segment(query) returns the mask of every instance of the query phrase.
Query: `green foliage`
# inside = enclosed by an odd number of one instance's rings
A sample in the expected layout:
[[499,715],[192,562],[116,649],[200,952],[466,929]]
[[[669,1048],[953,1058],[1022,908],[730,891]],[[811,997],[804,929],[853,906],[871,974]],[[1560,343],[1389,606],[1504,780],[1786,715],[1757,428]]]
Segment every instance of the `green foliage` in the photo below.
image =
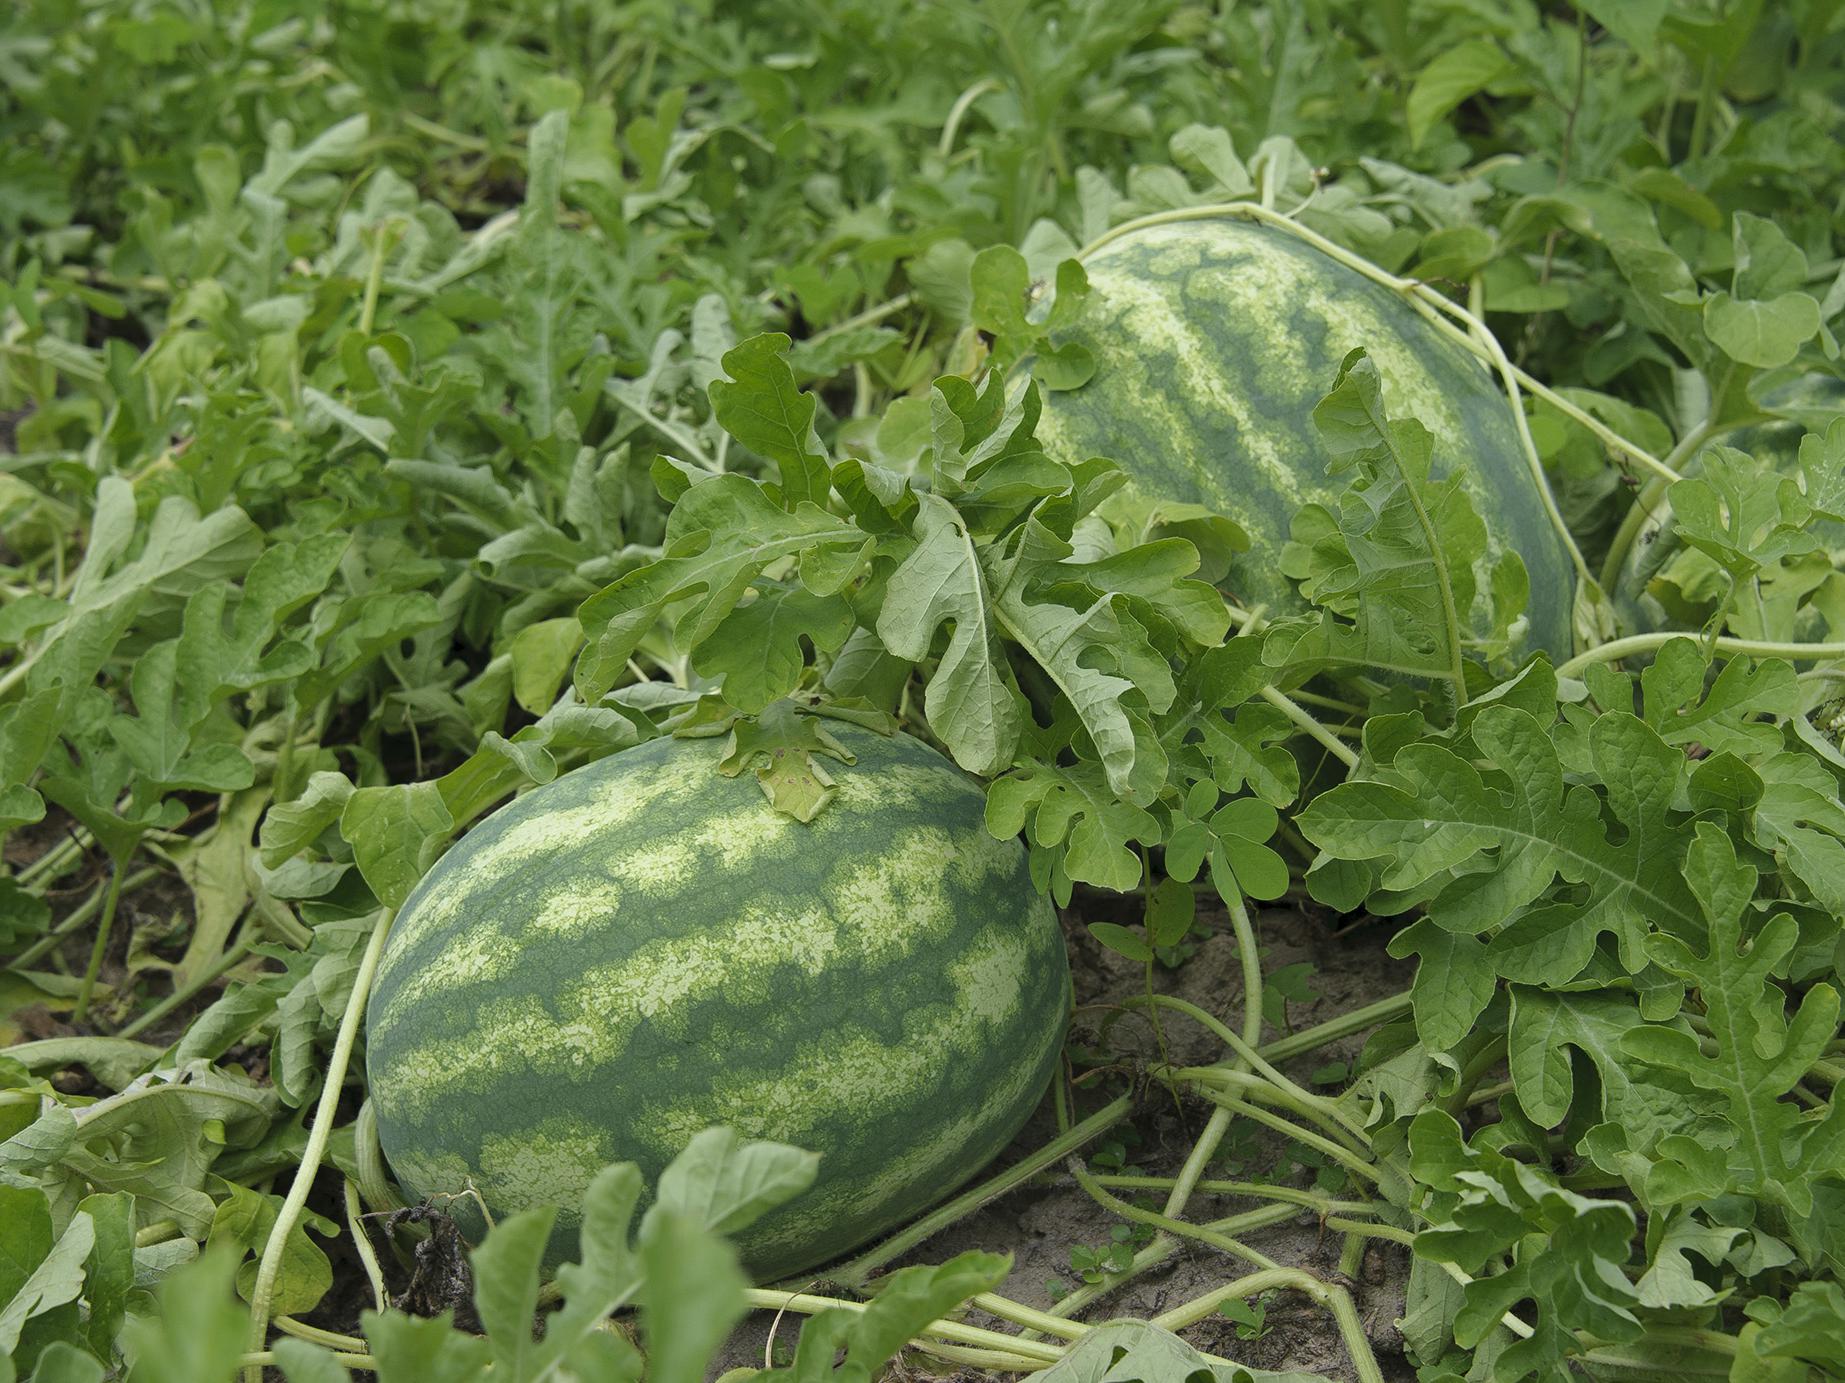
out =
[[1459,469],[1438,481],[1432,470],[1433,438],[1417,420],[1388,418],[1377,368],[1358,349],[1342,363],[1336,382],[1313,414],[1334,474],[1350,476],[1336,516],[1317,503],[1303,506],[1293,522],[1293,541],[1283,554],[1284,570],[1300,579],[1302,593],[1323,608],[1319,616],[1278,621],[1264,638],[1264,658],[1275,666],[1368,668],[1390,673],[1460,678],[1476,588],[1487,592],[1489,645],[1503,651],[1509,626],[1522,610],[1528,580],[1514,551],[1483,581],[1474,576],[1486,557],[1486,530],[1462,488]]
[[[1330,1106],[1367,1133],[1382,1217],[1417,1234],[1403,1334],[1430,1380],[1646,1369],[1788,1383],[1840,1371],[1837,978],[1845,889],[1838,643],[1845,638],[1845,421],[1838,418],[1844,27],[1828,2],[1457,3],[764,5],[239,0],[211,6],[27,0],[0,15],[0,873],[0,1377],[224,1378],[248,1347],[246,1294],[304,1148],[378,907],[399,904],[452,840],[509,796],[660,733],[729,735],[723,762],[796,818],[827,810],[833,719],[928,736],[987,784],[990,829],[1029,842],[1035,879],[1063,905],[1084,885],[1138,897],[1091,932],[1153,975],[1221,924],[1209,893],[1402,919],[1390,949],[1416,965],[1406,1020],[1382,1027]],[[1136,218],[1242,200],[1473,311],[1519,370],[1534,452],[1599,591],[1579,591],[1580,658],[1508,664],[1528,581],[1513,560],[1490,569],[1449,448],[1357,358],[1331,380],[1316,422],[1345,499],[1300,513],[1284,561],[1314,610],[1284,622],[1226,604],[1246,542],[1215,515],[1129,503],[1113,460],[1053,463],[1035,441],[1042,391],[1081,388],[1095,360],[1052,341],[1087,289],[1081,248]],[[801,1180],[800,1162],[709,1141],[630,1233],[641,1187],[611,1172],[537,1338],[545,1211],[503,1223],[473,1257],[482,1336],[392,1310],[369,1317],[364,1338],[386,1380],[419,1378],[698,1375],[742,1303],[722,1231]],[[864,1311],[822,1316],[782,1374],[862,1376],[1002,1269],[990,1255],[893,1274]],[[1051,1383],[1232,1375],[1151,1325],[1097,1328],[1045,1371]],[[321,1304],[350,1227],[308,1212],[280,1242],[277,1311]],[[1316,1145],[1272,1150],[1240,1119],[1222,1145],[1239,1169],[1344,1194],[1366,1181]],[[354,1082],[342,1091],[314,1205],[345,1175],[387,1209]],[[1260,1006],[1278,1031],[1314,996],[1290,967],[1269,973]],[[343,1376],[315,1345],[278,1339],[274,1365],[295,1381]],[[1151,1237],[1126,1229],[1079,1265],[1099,1280]],[[1341,1083],[1349,1069],[1314,1058],[1296,1078]],[[640,1344],[601,1317],[635,1304]]]

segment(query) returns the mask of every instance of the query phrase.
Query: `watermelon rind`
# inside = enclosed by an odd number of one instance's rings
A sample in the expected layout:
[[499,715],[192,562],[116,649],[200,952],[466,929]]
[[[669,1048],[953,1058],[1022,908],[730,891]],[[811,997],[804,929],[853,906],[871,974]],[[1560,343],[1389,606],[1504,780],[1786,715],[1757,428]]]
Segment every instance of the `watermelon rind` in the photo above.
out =
[[1311,416],[1351,349],[1363,347],[1379,370],[1390,416],[1418,418],[1433,434],[1437,475],[1457,469],[1488,531],[1488,561],[1516,550],[1531,580],[1525,646],[1566,657],[1571,649],[1575,569],[1521,443],[1512,404],[1480,359],[1440,333],[1398,294],[1284,230],[1233,217],[1201,215],[1117,231],[1083,254],[1090,292],[1074,323],[1051,334],[1056,347],[1079,343],[1094,356],[1096,370],[1080,388],[1048,392],[1038,435],[1049,455],[1068,462],[1101,455],[1118,462],[1145,500],[1203,505],[1236,521],[1250,536],[1252,550],[1235,558],[1225,585],[1242,604],[1282,615],[1306,608],[1279,561],[1295,512],[1309,501],[1335,508],[1346,480],[1326,475],[1327,458]]
[[575,1238],[571,1209],[605,1163],[632,1159],[651,1182],[697,1131],[714,1124],[821,1153],[815,1186],[738,1236],[746,1261],[761,1279],[799,1272],[899,1225],[968,1178],[1006,1146],[1037,1104],[1057,1061],[1071,1001],[1068,962],[1051,904],[1033,887],[1022,843],[989,834],[978,784],[921,741],[835,723],[831,732],[857,759],[831,768],[838,793],[810,825],[772,810],[752,775],[720,775],[721,740],[661,738],[569,773],[507,805],[465,836],[431,870],[400,910],[367,1011],[367,1069],[382,1149],[410,1196],[440,1199],[472,1233],[483,1227],[470,1191],[497,1217],[540,1203],[564,1207],[554,1258]]

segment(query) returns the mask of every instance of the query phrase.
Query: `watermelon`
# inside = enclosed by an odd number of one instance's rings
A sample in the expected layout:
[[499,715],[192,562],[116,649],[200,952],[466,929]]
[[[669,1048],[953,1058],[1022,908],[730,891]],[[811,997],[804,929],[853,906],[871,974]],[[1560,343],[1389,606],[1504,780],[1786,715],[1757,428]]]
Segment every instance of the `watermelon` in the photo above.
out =
[[1144,500],[1201,504],[1235,521],[1249,534],[1253,550],[1235,560],[1226,585],[1243,605],[1285,614],[1305,607],[1278,560],[1296,510],[1314,500],[1334,508],[1344,481],[1326,474],[1326,457],[1311,416],[1349,350],[1363,346],[1378,367],[1391,416],[1415,416],[1434,434],[1437,471],[1462,466],[1471,498],[1489,531],[1489,560],[1515,549],[1530,575],[1527,645],[1566,657],[1571,647],[1574,569],[1521,447],[1512,407],[1498,382],[1473,355],[1443,336],[1398,295],[1282,230],[1235,219],[1202,218],[1141,227],[1104,242],[1084,256],[1091,291],[1076,321],[1050,338],[1058,347],[1077,341],[1092,353],[1097,369],[1081,388],[1048,393],[1038,435],[1051,456],[1071,463],[1098,454],[1118,462]]
[[[405,902],[388,943],[367,1013],[367,1072],[384,1154],[411,1196],[453,1196],[473,1186],[496,1217],[539,1203],[564,1206],[553,1258],[575,1241],[568,1210],[605,1163],[634,1160],[651,1181],[699,1130],[716,1123],[822,1154],[816,1185],[738,1236],[747,1263],[762,1279],[778,1278],[834,1257],[906,1220],[976,1172],[1008,1143],[1040,1099],[1058,1059],[1072,996],[1067,959],[1051,904],[1033,887],[1022,843],[986,831],[983,792],[954,765],[919,740],[831,726],[856,763],[831,766],[838,793],[810,825],[773,811],[752,775],[721,776],[722,740],[661,738],[569,773],[505,806],[451,847]],[[481,1228],[466,1199],[444,1200],[471,1233]]]
[[[1611,592],[1622,633],[1649,632],[1670,627],[1698,628],[1725,591],[1725,577],[1708,557],[1682,543],[1671,526],[1672,506],[1662,494],[1626,555]],[[1777,389],[1764,402],[1778,417],[1719,438],[1719,444],[1744,451],[1788,476],[1798,475],[1798,450],[1808,430],[1824,432],[1832,420],[1845,414],[1845,381],[1826,375],[1807,375]],[[1820,541],[1835,554],[1845,554],[1845,523],[1820,519],[1813,528]],[[1685,467],[1685,474],[1697,474],[1701,455]],[[1824,629],[1814,629],[1811,637],[1824,638]]]

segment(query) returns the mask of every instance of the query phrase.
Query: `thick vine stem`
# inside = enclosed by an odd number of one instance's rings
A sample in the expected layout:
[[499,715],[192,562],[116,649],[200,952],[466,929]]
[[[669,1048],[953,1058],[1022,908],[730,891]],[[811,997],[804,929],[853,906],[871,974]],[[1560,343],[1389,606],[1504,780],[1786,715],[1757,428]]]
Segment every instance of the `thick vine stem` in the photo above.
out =
[[[1718,654],[1814,661],[1825,659],[1845,658],[1845,641],[1819,642],[1778,642],[1719,636],[1703,642]],[[1631,655],[1656,651],[1675,639],[1693,637],[1681,631],[1656,631],[1620,638],[1586,651],[1559,664],[1555,670],[1559,677],[1572,676],[1593,664],[1618,660]]]
[[355,1122],[355,1157],[359,1192],[366,1206],[374,1212],[389,1212],[404,1208],[405,1203],[390,1180],[379,1141],[375,1108],[368,1097],[362,1104]]
[[[364,1010],[396,909],[386,907],[380,911],[356,974],[328,1063],[307,1142],[288,1193],[267,1238],[251,1297],[249,1348],[259,1354],[266,1344],[270,1313],[286,1241],[299,1219],[333,1131],[337,1108]],[[245,1383],[262,1383],[262,1365],[246,1358]]]
[[1283,712],[1291,722],[1316,741],[1349,769],[1358,767],[1360,756],[1341,741],[1288,695],[1271,686],[1264,686],[1258,691],[1264,700]]
[[[1214,1179],[1200,1179],[1193,1188],[1208,1194],[1273,1200],[1313,1210],[1324,1216],[1341,1213],[1375,1214],[1375,1202],[1351,1201],[1326,1196],[1310,1190],[1267,1183]],[[1113,1189],[1148,1190],[1168,1189],[1175,1183],[1175,1178],[1124,1174],[1104,1174],[1091,1172],[1091,1176],[1097,1184]]]
[[1181,1216],[1199,1182],[1208,1163],[1228,1129],[1230,1121],[1229,1112],[1220,1108],[1213,1111],[1176,1177],[1172,1179],[1164,1209],[1166,1215],[1175,1219]]
[[[1029,1360],[1037,1361],[1039,1368],[1062,1358],[1062,1347],[944,1319],[927,1324],[916,1334],[933,1336],[956,1343],[1005,1352]],[[867,1304],[847,1299],[753,1287],[745,1292],[746,1303],[756,1308],[798,1312],[807,1315],[833,1309],[863,1312]]]
[[1151,1323],[1175,1331],[1206,1317],[1225,1300],[1253,1295],[1272,1288],[1299,1291],[1333,1314],[1361,1383],[1383,1383],[1383,1374],[1350,1294],[1342,1287],[1324,1282],[1299,1268],[1276,1268],[1249,1275],[1159,1316]]
[[119,1029],[115,1035],[131,1039],[156,1024],[214,983],[247,957],[254,942],[247,934],[245,939],[228,948],[217,960],[189,983],[178,988],[166,998],[140,1014],[136,1019]]
[[[1235,1063],[1244,1069],[1251,1059],[1260,1060],[1252,1048],[1260,1041],[1263,1004],[1263,983],[1258,942],[1241,893],[1232,880],[1232,886],[1221,889],[1237,943],[1243,984],[1243,1024],[1245,1037],[1239,1045],[1250,1053],[1247,1058],[1236,1050],[1238,1044],[1225,1027],[1209,1021],[1232,1045]],[[1197,1184],[1229,1128],[1231,1112],[1221,1108],[1214,1109],[1175,1178],[1163,1207],[1163,1217],[1175,1224],[1182,1223],[1182,1217]],[[1260,607],[1244,621],[1245,630],[1261,617]],[[1144,998],[1150,1008],[1159,997],[1149,992]],[[1168,1240],[1173,1236],[1163,1228],[1157,1239]],[[1090,1182],[1083,1185],[1094,1197],[1096,1183]]]
[[1045,1333],[1074,1341],[1080,1339],[1096,1327],[1084,1323],[1071,1321],[1021,1304],[993,1293],[982,1293],[972,1299],[973,1305],[995,1317]]
[[1238,947],[1239,963],[1244,987],[1242,1033],[1240,1040],[1225,1030],[1223,1037],[1234,1051],[1238,1068],[1251,1067],[1269,1072],[1273,1070],[1259,1053],[1265,997],[1258,941],[1240,889],[1228,887],[1223,892]]
[[[1061,1317],[1073,1316],[1126,1283],[1158,1266],[1178,1252],[1182,1240],[1170,1235],[1161,1234],[1136,1253],[1127,1268],[1104,1277],[1100,1282],[1079,1288],[1059,1300],[1049,1313]],[[1220,1233],[1237,1234],[1267,1228],[1301,1215],[1302,1206],[1278,1203],[1208,1223],[1204,1227]]]
[[1218,1067],[1167,1068],[1159,1069],[1158,1074],[1177,1083],[1188,1083],[1217,1090],[1241,1100],[1258,1102],[1310,1120],[1317,1125],[1334,1141],[1345,1147],[1356,1157],[1369,1157],[1369,1141],[1353,1131],[1337,1108],[1314,1096],[1298,1097],[1290,1087],[1279,1086],[1257,1075]]
[[42,876],[59,874],[77,863],[94,841],[86,829],[76,827],[36,859],[18,869],[14,875],[14,881],[22,887],[28,887],[36,883]]
[[1383,1238],[1405,1246],[1413,1246],[1416,1237],[1413,1233],[1394,1226],[1354,1220],[1346,1216],[1335,1215],[1326,1217],[1326,1226],[1360,1238]]
[[1375,1185],[1383,1183],[1384,1174],[1364,1158],[1341,1143],[1312,1132],[1260,1106],[1207,1087],[1203,1092],[1206,1098],[1232,1111],[1252,1119],[1337,1161],[1354,1175]]
[[[243,1353],[239,1361],[246,1378],[261,1378],[265,1369],[278,1363],[274,1351],[263,1350]],[[349,1369],[375,1372],[378,1366],[374,1357],[368,1353],[336,1353],[331,1356],[335,1362]]]
[[[66,938],[89,922],[101,908],[107,888],[106,884],[98,888],[53,930],[48,932],[9,961],[4,968],[9,972],[18,972],[29,968],[38,960],[53,950]],[[128,876],[122,885],[123,892],[129,892],[157,878],[161,870],[151,865]]]
[[1123,1218],[1152,1226],[1179,1237],[1193,1239],[1262,1268],[1280,1267],[1273,1260],[1222,1231],[1183,1222],[1153,1211],[1143,1210],[1120,1199],[1097,1183],[1078,1159],[1072,1156],[1066,1164],[1075,1180],[1104,1208]]
[[968,112],[977,101],[986,95],[1003,89],[1003,84],[996,78],[989,76],[974,83],[964,90],[953,104],[945,121],[938,142],[937,153],[944,159],[951,155],[960,125]]
[[101,916],[86,969],[81,981],[72,1014],[72,1022],[80,1026],[85,1023],[94,988],[106,953],[124,883],[125,860],[111,860],[109,880],[102,901]]
[[1033,1373],[1051,1366],[1047,1363],[1026,1358],[998,1350],[953,1345],[934,1340],[913,1339],[905,1343],[907,1347],[951,1363],[991,1373]]
[[1262,1050],[1239,1037],[1201,1008],[1175,996],[1155,995],[1150,998],[1138,996],[1123,1001],[1124,1008],[1149,1004],[1181,1012],[1209,1030],[1233,1050],[1235,1060],[1215,1066],[1177,1069],[1172,1074],[1178,1079],[1197,1079],[1207,1083],[1216,1078],[1227,1078],[1253,1070],[1257,1074],[1246,1078],[1269,1084],[1285,1094],[1287,1104],[1301,1112],[1335,1121],[1350,1134],[1369,1146],[1368,1133],[1340,1110],[1336,1103],[1302,1088],[1267,1060]]
[[352,1179],[346,1179],[343,1188],[343,1203],[348,1231],[352,1236],[355,1248],[372,1289],[375,1309],[384,1311],[389,1302],[379,1261],[364,1226],[362,1209],[358,1187]]
[[1370,1028],[1382,1025],[1409,1012],[1411,1005],[1411,993],[1405,991],[1339,1015],[1329,1020],[1263,1045],[1259,1050],[1263,1056],[1272,1061],[1287,1060],[1325,1046]]
[[275,1317],[272,1323],[279,1332],[331,1349],[356,1353],[367,1352],[367,1343],[363,1338],[322,1329],[285,1315]]
[[[1271,685],[1264,685],[1257,693],[1279,710],[1299,729],[1317,742],[1349,769],[1358,766],[1359,756],[1346,746],[1295,698],[1301,694],[1290,695]],[[1228,613],[1237,623],[1237,637],[1258,633],[1266,624],[1266,606],[1259,605],[1253,610],[1244,610],[1226,597],[1225,603]]]
[[[1238,948],[1243,984],[1243,1039],[1236,1039],[1224,1028],[1222,1034],[1236,1050],[1235,1062],[1241,1068],[1262,1060],[1254,1049],[1262,1034],[1263,982],[1258,944],[1240,889],[1232,887],[1223,890]],[[1175,1179],[1164,1207],[1164,1214],[1176,1220],[1181,1217],[1196,1185],[1228,1129],[1230,1120],[1229,1111],[1214,1109]],[[1149,993],[1144,1000],[1151,1007],[1161,997]]]

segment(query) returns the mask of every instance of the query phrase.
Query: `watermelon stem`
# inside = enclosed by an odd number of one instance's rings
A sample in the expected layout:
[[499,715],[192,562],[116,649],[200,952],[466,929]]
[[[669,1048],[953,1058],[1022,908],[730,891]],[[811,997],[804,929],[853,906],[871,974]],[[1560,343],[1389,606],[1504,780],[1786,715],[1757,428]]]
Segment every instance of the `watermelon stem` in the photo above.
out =
[[[1673,480],[1659,475],[1650,477],[1633,502],[1613,538],[1602,568],[1601,581],[1605,588],[1611,586],[1619,575],[1634,542],[1657,512],[1668,488],[1678,477],[1675,470]],[[1713,426],[1707,418],[1695,426],[1676,444],[1665,461],[1668,467],[1679,465],[1695,454],[1708,442],[1733,429]]]
[[1346,1216],[1330,1215],[1325,1222],[1328,1227],[1338,1229],[1358,1238],[1382,1238],[1406,1246],[1413,1246],[1415,1238],[1414,1233],[1395,1226],[1369,1222],[1353,1220]]
[[1318,1134],[1267,1109],[1231,1094],[1206,1086],[1200,1090],[1204,1097],[1236,1114],[1241,1114],[1258,1122],[1337,1161],[1356,1177],[1374,1184],[1381,1184],[1385,1176],[1368,1159],[1356,1153],[1344,1144]]
[[952,153],[957,133],[966,114],[979,99],[986,95],[1003,89],[1003,85],[996,77],[988,76],[972,84],[962,92],[951,107],[940,134],[937,151],[941,158],[946,159]]
[[1066,1166],[1079,1185],[1106,1210],[1124,1219],[1152,1226],[1171,1235],[1203,1243],[1263,1269],[1277,1269],[1281,1266],[1258,1250],[1219,1230],[1178,1220],[1158,1212],[1141,1208],[1120,1199],[1098,1183],[1078,1157],[1072,1155],[1066,1162]]
[[378,1132],[375,1105],[368,1097],[361,1105],[354,1125],[354,1150],[358,1185],[362,1199],[371,1210],[387,1212],[402,1209],[407,1205],[388,1177]]
[[269,1320],[285,1246],[301,1215],[336,1122],[337,1108],[363,1014],[396,909],[383,907],[379,913],[355,976],[330,1056],[308,1138],[288,1193],[276,1216],[263,1250],[251,1296],[249,1345],[252,1355],[245,1356],[244,1383],[262,1383],[263,1364],[249,1361],[265,1349]]
[[1289,696],[1270,686],[1265,686],[1259,690],[1262,698],[1281,711],[1292,722],[1348,768],[1357,768],[1360,756],[1355,752]]
[[1230,1071],[1219,1067],[1168,1068],[1166,1074],[1172,1079],[1187,1082],[1286,1109],[1317,1124],[1355,1156],[1369,1159],[1369,1144],[1354,1135],[1338,1109],[1330,1101],[1298,1091],[1298,1087],[1286,1088],[1245,1072]]
[[1151,1324],[1174,1332],[1213,1313],[1223,1301],[1252,1296],[1266,1290],[1281,1289],[1301,1292],[1333,1315],[1361,1383],[1383,1383],[1383,1374],[1349,1291],[1338,1285],[1330,1284],[1301,1269],[1276,1267],[1248,1275],[1154,1318]]
[[343,1203],[347,1227],[372,1289],[375,1308],[381,1312],[388,1308],[389,1302],[380,1265],[376,1253],[363,1224],[362,1208],[357,1183],[348,1177],[343,1183]]
[[80,983],[71,1020],[77,1026],[85,1024],[94,987],[104,960],[124,883],[126,858],[111,859],[109,876],[101,907],[101,917],[87,966]]
[[[1058,1300],[1050,1313],[1060,1316],[1073,1316],[1126,1283],[1150,1271],[1175,1255],[1181,1243],[1179,1239],[1162,1232],[1135,1254],[1127,1268],[1104,1277],[1100,1282],[1079,1288]],[[1220,1232],[1234,1234],[1265,1229],[1297,1217],[1302,1213],[1299,1206],[1285,1203],[1268,1205],[1209,1223],[1205,1227]]]
[[[88,923],[101,908],[105,889],[100,886],[52,930],[48,931],[30,946],[8,961],[8,969],[16,972],[28,968],[36,961],[53,950],[67,937]],[[158,866],[149,866],[129,875],[123,885],[124,892],[130,892],[157,877],[160,872]]]
[[[1063,1347],[1030,1340],[946,1319],[938,1319],[923,1326],[916,1334],[937,1336],[954,1342],[1000,1351],[1026,1362],[1028,1367],[1038,1367],[1061,1360]],[[843,1298],[765,1288],[752,1288],[745,1291],[745,1301],[752,1307],[812,1315],[829,1310],[843,1310],[861,1314],[868,1308],[866,1303]]]
[[[1375,1214],[1376,1202],[1336,1199],[1311,1190],[1268,1183],[1205,1178],[1196,1184],[1196,1189],[1214,1195],[1233,1196],[1273,1200],[1313,1210],[1323,1215],[1338,1213]],[[1175,1184],[1176,1178],[1168,1177],[1091,1173],[1097,1183],[1110,1188],[1150,1190],[1165,1190]]]
[[[1845,657],[1845,641],[1817,642],[1779,642],[1719,636],[1707,641],[1709,650],[1720,654],[1812,661]],[[1692,637],[1682,631],[1664,630],[1619,638],[1586,651],[1557,666],[1556,673],[1559,677],[1573,676],[1590,665],[1617,660],[1631,655],[1655,651],[1676,639]]]
[[1337,1016],[1327,1021],[1264,1045],[1260,1050],[1263,1055],[1273,1061],[1286,1060],[1315,1050],[1369,1028],[1383,1024],[1410,1011],[1411,992],[1405,991]]

